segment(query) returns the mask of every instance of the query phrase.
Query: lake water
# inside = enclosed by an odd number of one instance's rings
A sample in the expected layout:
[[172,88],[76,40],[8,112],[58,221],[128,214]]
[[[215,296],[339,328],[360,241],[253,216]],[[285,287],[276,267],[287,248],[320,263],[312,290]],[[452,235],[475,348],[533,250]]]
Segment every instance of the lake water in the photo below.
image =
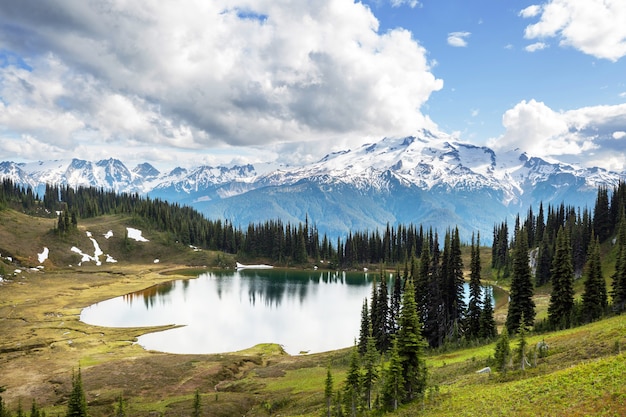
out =
[[214,272],[203,274],[196,279],[174,281],[152,287],[142,291],[111,299],[92,305],[81,312],[81,320],[89,324],[111,327],[138,327],[175,324],[183,326],[140,336],[138,343],[147,349],[173,353],[214,353],[238,351],[262,343],[279,343],[290,354],[322,352],[352,346],[358,336],[363,299],[370,297],[372,281],[377,274],[273,270]]

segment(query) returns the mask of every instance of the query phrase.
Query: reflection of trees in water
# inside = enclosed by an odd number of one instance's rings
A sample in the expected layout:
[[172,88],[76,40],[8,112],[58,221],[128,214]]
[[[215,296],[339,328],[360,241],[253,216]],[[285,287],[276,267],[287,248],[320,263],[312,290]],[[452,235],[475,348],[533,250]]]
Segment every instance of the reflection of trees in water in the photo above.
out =
[[[153,307],[156,303],[157,299],[162,298],[163,302],[165,300],[164,296],[170,293],[174,289],[175,285],[174,281],[163,283],[132,293],[123,296],[123,298],[127,303],[132,305],[134,301],[139,300],[143,301],[147,309]],[[183,285],[184,285],[185,290],[189,283],[185,280]]]
[[317,291],[320,283],[328,284],[365,285],[371,285],[371,279],[365,274],[346,274],[345,272],[327,271],[320,272],[316,271],[294,271],[272,270],[243,270],[238,272],[243,282],[248,286],[247,290],[249,302],[254,306],[257,301],[262,302],[267,306],[279,307],[285,299],[297,299],[302,304],[311,291]]

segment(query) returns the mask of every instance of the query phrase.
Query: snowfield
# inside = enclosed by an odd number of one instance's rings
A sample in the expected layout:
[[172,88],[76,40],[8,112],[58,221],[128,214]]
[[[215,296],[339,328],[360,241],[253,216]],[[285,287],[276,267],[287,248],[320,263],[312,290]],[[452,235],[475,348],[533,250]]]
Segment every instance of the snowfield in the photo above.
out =
[[128,237],[128,238],[133,239],[137,241],[143,242],[147,242],[150,241],[142,236],[142,231],[134,228],[127,227]]

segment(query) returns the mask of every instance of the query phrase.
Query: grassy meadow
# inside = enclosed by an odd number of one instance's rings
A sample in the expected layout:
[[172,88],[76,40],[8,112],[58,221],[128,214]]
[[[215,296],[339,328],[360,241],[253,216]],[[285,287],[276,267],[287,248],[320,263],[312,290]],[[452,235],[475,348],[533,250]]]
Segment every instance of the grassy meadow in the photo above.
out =
[[[208,416],[246,415],[251,416],[322,416],[324,409],[324,383],[329,363],[336,391],[342,386],[350,359],[350,348],[313,355],[291,356],[274,344],[258,345],[241,352],[207,355],[176,355],[144,350],[134,342],[139,335],[168,328],[107,328],[87,325],[78,320],[81,309],[99,301],[131,292],[174,279],[191,279],[200,271],[234,265],[234,256],[208,251],[198,251],[173,241],[167,234],[147,229],[135,218],[119,216],[107,216],[79,222],[79,232],[60,239],[53,231],[55,220],[29,217],[11,210],[0,211],[0,268],[7,279],[0,284],[0,384],[5,405],[14,412],[20,402],[26,411],[34,398],[48,416],[65,415],[72,371],[80,366],[91,417],[112,416],[119,396],[125,398],[128,416],[190,416],[195,391],[200,392],[202,414]],[[427,360],[430,387],[424,400],[404,406],[396,414],[400,416],[626,416],[626,316],[616,316],[584,326],[557,332],[529,335],[530,348],[543,340],[550,347],[544,357],[529,356],[531,367],[481,375],[477,371],[489,365],[495,343],[429,352]],[[495,315],[500,325],[506,316],[508,282],[494,276],[490,268],[490,250],[486,248],[481,252],[484,280],[499,285]],[[69,250],[73,245],[93,254],[93,245],[85,233],[101,236],[113,230],[112,239],[97,238],[102,251],[111,254],[118,262],[95,266],[92,261],[79,266],[80,257]],[[122,240],[126,226],[141,229],[150,242],[141,244]],[[549,299],[549,288],[540,288],[536,296],[539,319],[545,316]],[[43,270],[34,270],[39,265],[37,255],[45,246],[51,249]],[[608,277],[612,271],[610,248],[605,248],[606,262],[604,273]],[[512,337],[511,346],[514,350],[518,341]],[[575,289],[583,291],[580,279]],[[17,264],[22,272],[14,274]]]

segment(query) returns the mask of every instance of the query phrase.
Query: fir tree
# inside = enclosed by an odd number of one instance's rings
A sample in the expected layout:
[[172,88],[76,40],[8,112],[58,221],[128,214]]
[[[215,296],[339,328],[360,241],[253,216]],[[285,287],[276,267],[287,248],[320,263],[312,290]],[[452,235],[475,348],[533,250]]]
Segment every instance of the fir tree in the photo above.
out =
[[364,299],[361,315],[360,331],[359,335],[358,350],[361,355],[365,354],[368,339],[372,326],[370,319],[370,315],[367,302],[367,299]]
[[66,416],[67,417],[87,417],[88,415],[87,403],[85,395],[83,388],[81,370],[79,366],[77,373],[72,372],[72,390],[70,394]]
[[516,234],[515,245],[513,256],[513,274],[510,291],[510,298],[507,316],[505,325],[510,333],[515,333],[519,327],[521,320],[523,316],[527,326],[533,326],[535,315],[535,304],[532,298],[533,294],[533,286],[529,264],[528,245],[525,233],[521,231]]
[[331,372],[330,363],[327,369],[327,374],[325,382],[325,389],[326,411],[327,417],[331,417],[331,410],[333,390],[333,378]]
[[405,383],[403,375],[403,370],[402,359],[400,356],[398,348],[397,340],[393,338],[390,353],[389,364],[388,369],[385,371],[383,389],[382,395],[385,408],[391,411],[396,411],[403,400],[405,396]]
[[553,261],[552,276],[552,286],[553,286],[548,309],[548,319],[553,328],[567,328],[571,326],[571,322],[574,305],[573,274],[574,276],[569,238],[566,230],[561,227],[557,234],[556,247]]
[[510,344],[508,333],[506,326],[502,330],[502,332],[497,342],[495,347],[494,358],[496,369],[500,372],[505,372],[511,355]]
[[371,334],[368,338],[366,352],[362,359],[363,377],[361,385],[363,389],[365,397],[366,408],[371,411],[372,395],[373,388],[378,376],[377,364],[379,354],[376,348],[376,342],[374,338]]
[[115,411],[115,417],[126,417],[126,403],[122,395],[118,396],[118,400]]
[[41,417],[41,413],[37,405],[35,400],[33,398],[32,402],[30,414],[30,417]]
[[359,405],[359,401],[361,394],[361,384],[359,355],[357,346],[355,345],[352,351],[350,362],[346,376],[345,387],[344,385],[345,394],[344,398],[350,411],[350,417],[356,417]]
[[470,338],[475,338],[479,337],[481,326],[481,302],[482,304],[481,294],[482,290],[480,276],[481,272],[480,257],[480,235],[479,235],[476,243],[474,236],[472,234],[471,249],[470,271],[469,294],[469,299],[467,317],[467,336]]
[[612,277],[612,290],[613,308],[618,312],[622,312],[626,306],[626,218],[621,220],[618,232],[617,239],[615,271]]
[[198,389],[197,388],[194,395],[193,406],[192,417],[200,417],[201,415],[201,401],[200,394]]
[[408,281],[405,289],[400,317],[400,328],[397,336],[398,352],[402,362],[403,376],[407,400],[411,401],[424,392],[426,385],[427,373],[424,356],[424,351],[426,343],[422,336],[422,325],[419,319],[414,298],[414,290],[412,282]]
[[518,330],[518,346],[517,350],[518,356],[520,363],[520,367],[522,371],[525,370],[526,365],[527,361],[526,355],[526,351],[528,343],[527,338],[527,329],[523,318],[520,322],[520,326]]
[[582,309],[585,321],[592,321],[600,318],[604,313],[608,304],[606,283],[602,273],[601,265],[600,248],[599,239],[593,238],[589,248],[588,259],[586,269],[586,279],[584,283],[584,292],[582,296]]
[[548,236],[545,234],[541,241],[537,257],[537,264],[535,276],[536,285],[541,286],[549,282],[551,278],[552,258],[552,254],[551,247]]
[[482,339],[489,340],[497,336],[497,330],[495,321],[494,316],[494,312],[491,297],[491,291],[485,290],[483,302],[483,308],[481,312],[480,321],[480,326],[479,337]]

